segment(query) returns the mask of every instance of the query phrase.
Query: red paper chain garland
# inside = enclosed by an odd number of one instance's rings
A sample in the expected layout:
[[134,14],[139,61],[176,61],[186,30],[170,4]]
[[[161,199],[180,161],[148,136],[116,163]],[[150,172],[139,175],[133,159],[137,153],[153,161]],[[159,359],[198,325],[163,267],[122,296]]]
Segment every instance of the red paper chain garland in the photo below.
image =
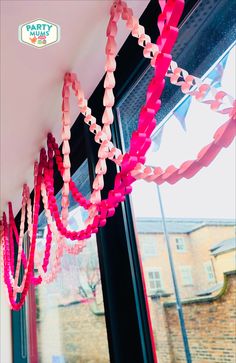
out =
[[[126,194],[130,193],[132,189],[130,185],[135,180],[130,176],[130,172],[136,163],[144,160],[145,154],[150,144],[150,135],[155,126],[154,120],[150,121],[159,108],[160,104],[159,98],[164,86],[164,78],[170,63],[171,58],[168,53],[164,53],[171,50],[178,31],[176,26],[183,9],[183,0],[169,0],[163,10],[165,12],[167,6],[169,12],[164,15],[166,21],[159,38],[163,52],[157,56],[156,65],[159,71],[153,79],[148,91],[146,103],[146,107],[141,114],[137,131],[132,136],[130,152],[125,155],[122,162],[120,174],[119,172],[115,179],[115,187],[109,194],[107,200],[100,201],[97,207],[98,214],[93,217],[93,223],[89,224],[83,231],[75,232],[69,231],[66,227],[68,215],[68,205],[67,201],[70,185],[74,185],[70,183],[69,142],[68,144],[69,132],[64,121],[63,160],[63,169],[61,168],[63,174],[64,186],[64,202],[61,221],[57,207],[53,189],[53,139],[49,134],[48,141],[48,159],[44,149],[41,150],[39,163],[37,173],[35,171],[35,194],[33,212],[33,218],[29,256],[25,270],[24,276],[20,287],[22,292],[19,302],[16,302],[15,297],[17,290],[17,286],[12,286],[12,282],[10,278],[10,270],[12,270],[12,259],[13,251],[9,252],[9,246],[8,235],[9,231],[7,223],[6,214],[4,213],[2,222],[3,230],[2,247],[4,262],[4,280],[7,286],[10,304],[14,310],[20,309],[24,302],[30,283],[33,278],[34,258],[38,220],[40,191],[42,182],[44,181],[48,198],[48,206],[52,216],[54,217],[57,227],[61,235],[74,240],[83,240],[91,236],[92,233],[96,233],[99,226],[104,226],[108,217],[114,214],[115,208],[120,202],[124,200]],[[121,11],[121,3],[117,2],[111,9],[111,18],[117,20]],[[46,247],[45,258],[43,262],[43,268],[45,271],[49,255],[49,248]],[[178,13],[175,19],[168,18],[170,13]],[[112,36],[110,36],[108,48],[112,45]],[[49,232],[48,243],[51,239],[50,227]],[[63,105],[63,111],[66,112],[66,105]],[[21,205],[25,205],[25,200],[23,200]]]
[[[36,285],[42,281],[49,282],[55,278],[60,268],[60,261],[64,251],[71,254],[79,254],[86,244],[85,240],[98,231],[98,227],[105,226],[107,218],[114,215],[116,208],[132,190],[132,184],[135,180],[140,178],[160,184],[166,181],[172,184],[184,177],[189,178],[196,174],[203,166],[208,166],[223,147],[227,147],[232,141],[235,135],[235,105],[230,97],[224,91],[216,91],[208,85],[201,84],[199,80],[177,66],[171,59],[170,53],[177,37],[178,32],[177,25],[183,10],[184,0],[178,0],[160,1],[162,11],[158,19],[158,25],[160,33],[156,44],[152,44],[149,37],[145,34],[144,29],[133,16],[132,10],[128,8],[125,2],[118,0],[113,5],[110,12],[110,19],[107,30],[106,61],[106,75],[104,85],[105,90],[103,102],[105,108],[102,120],[103,128],[97,125],[75,75],[66,73],[62,94],[63,99],[62,108],[63,115],[62,120],[63,127],[62,138],[63,143],[62,156],[55,139],[52,134],[48,134],[47,147],[47,154],[45,149],[41,150],[39,163],[35,165],[35,177],[33,214],[29,193],[29,188],[25,185],[23,189],[22,202],[22,215],[19,235],[16,228],[11,204],[9,202],[9,226],[4,212],[1,224],[1,233],[4,277],[4,281],[7,287],[10,305],[12,309],[19,310],[24,302],[31,282]],[[229,114],[229,120],[217,130],[211,143],[202,149],[195,160],[188,161],[182,164],[180,168],[176,168],[172,165],[163,172],[160,168],[152,168],[144,165],[146,153],[151,143],[150,136],[156,125],[155,116],[161,105],[160,98],[165,83],[164,76],[170,76],[171,83],[181,86],[182,92],[191,94],[200,101],[209,104],[212,109],[218,112]],[[134,36],[138,38],[138,44],[144,47],[144,56],[151,59],[151,64],[155,69],[155,74],[148,87],[145,104],[141,110],[137,130],[132,134],[129,152],[123,155],[119,149],[115,148],[111,140],[110,126],[113,121],[112,108],[114,104],[114,96],[112,90],[115,84],[114,71],[116,67],[115,59],[117,22],[121,16]],[[91,132],[95,133],[95,141],[100,144],[97,163],[95,171],[97,175],[94,181],[92,197],[89,201],[81,194],[72,180],[70,172],[70,126],[69,107],[70,85],[75,92],[80,110],[83,114]],[[79,205],[88,210],[89,216],[84,229],[79,231],[71,231],[67,228],[69,201],[69,191]],[[35,251],[40,197],[41,192],[47,221],[47,232],[45,249],[42,262]],[[107,170],[106,165],[106,158],[111,159],[121,167],[115,178],[113,190],[109,192],[107,199],[101,200],[101,191],[104,185],[103,178]],[[54,194],[53,157],[55,158],[58,169],[63,178],[62,201],[62,211],[60,215]],[[24,226],[27,213],[28,232],[30,243],[28,260],[23,250]],[[53,236],[57,239],[57,249],[50,273],[47,273]],[[14,275],[14,243],[13,232],[18,246],[18,254],[16,270]],[[19,271],[22,260],[25,272],[21,283],[18,287]],[[65,241],[66,237],[75,242],[73,246],[68,246]],[[39,277],[34,277],[34,263],[38,267]],[[17,293],[21,293],[20,301],[16,301]],[[213,100],[208,98],[210,92],[213,96]],[[231,107],[225,107],[228,101]]]
[[[4,281],[7,287],[9,300],[10,305],[13,310],[19,310],[23,305],[31,283],[34,273],[34,257],[36,241],[38,222],[40,194],[41,181],[42,181],[43,156],[47,157],[46,156],[46,152],[43,148],[40,153],[40,161],[38,167],[38,173],[34,175],[36,180],[35,187],[35,192],[33,212],[33,220],[32,237],[29,249],[29,255],[25,269],[24,274],[20,288],[22,294],[18,302],[16,300],[14,295],[17,288],[14,283],[12,287],[11,274],[11,253],[9,247],[9,242],[8,235],[11,230],[7,223],[6,213],[4,211],[2,220],[1,225],[3,229],[2,248],[3,257],[4,265]],[[11,209],[11,205],[9,202],[9,212]]]

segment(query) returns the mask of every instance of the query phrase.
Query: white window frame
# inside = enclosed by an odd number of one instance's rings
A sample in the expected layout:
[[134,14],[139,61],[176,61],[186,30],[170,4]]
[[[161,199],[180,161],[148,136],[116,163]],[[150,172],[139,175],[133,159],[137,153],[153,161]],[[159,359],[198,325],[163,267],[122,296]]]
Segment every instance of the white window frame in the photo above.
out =
[[[210,260],[204,263],[205,274],[206,272],[208,282],[215,282],[215,275],[212,263]],[[211,275],[213,276],[210,276]]]
[[[186,252],[186,242],[184,237],[176,237],[175,239],[175,243],[176,249],[178,252]],[[178,248],[178,246],[181,247],[183,248]],[[182,241],[181,242],[181,243],[178,242]]]
[[143,239],[145,240],[141,240],[141,248],[142,256],[145,258],[149,257],[153,257],[157,256],[157,240],[153,239],[147,240],[149,239]]
[[[155,292],[159,290],[162,290],[164,287],[162,276],[161,269],[159,268],[148,268],[147,271],[147,278],[148,290],[152,292]],[[152,279],[152,281],[159,281],[160,285],[159,287],[155,286],[156,287],[151,287],[151,280],[149,274],[151,273],[158,273],[159,275],[159,279]]]
[[[183,287],[184,286],[192,286],[195,284],[193,284],[192,267],[190,266],[180,266],[181,278]],[[186,271],[188,275],[186,279]]]

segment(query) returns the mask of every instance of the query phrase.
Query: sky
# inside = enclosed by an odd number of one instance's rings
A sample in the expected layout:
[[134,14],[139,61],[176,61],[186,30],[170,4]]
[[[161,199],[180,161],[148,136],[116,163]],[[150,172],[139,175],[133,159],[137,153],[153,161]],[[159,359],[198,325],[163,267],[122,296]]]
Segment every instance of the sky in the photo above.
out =
[[[193,218],[197,217],[204,218],[235,218],[235,160],[236,146],[235,141],[227,149],[223,149],[213,162],[208,167],[203,169],[191,179],[183,179],[173,185],[165,183],[160,186],[166,217],[172,217]],[[179,166],[185,161],[196,157],[198,153],[206,144],[210,143],[217,128],[227,121],[226,116],[212,111],[209,106],[201,103],[193,99],[188,113],[186,119],[187,133],[183,130],[177,119],[173,116],[169,119],[164,128],[160,149],[156,152],[148,152],[146,164],[158,166],[165,168],[171,164]],[[156,184],[142,181],[136,181],[133,185],[132,201],[135,214],[138,217],[160,217],[160,212],[158,200]],[[230,52],[222,80],[222,89],[235,98],[235,86],[236,74],[235,70],[236,58],[235,46]]]

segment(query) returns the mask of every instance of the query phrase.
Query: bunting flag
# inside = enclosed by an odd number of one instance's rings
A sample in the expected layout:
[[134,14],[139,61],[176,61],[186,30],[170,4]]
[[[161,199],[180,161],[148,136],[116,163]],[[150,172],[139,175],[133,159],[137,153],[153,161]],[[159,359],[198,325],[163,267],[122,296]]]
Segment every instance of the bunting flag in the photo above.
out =
[[[209,74],[208,74],[207,78],[211,80],[211,86],[217,88],[221,87],[221,83],[225,68],[228,58],[229,53],[227,53],[223,58]],[[186,118],[191,102],[192,97],[189,97],[185,99],[185,101],[174,111],[174,115],[180,123],[185,132],[186,130]]]
[[229,54],[228,52],[223,58],[209,74],[208,74],[207,78],[208,78],[212,81],[211,84],[213,87],[217,88],[221,87],[221,83],[225,68],[228,58]]
[[187,97],[181,105],[175,110],[173,114],[180,123],[185,132],[186,130],[186,121],[185,123],[186,116],[188,112],[191,102],[192,98],[190,97],[191,96]]
[[164,125],[162,127],[155,132],[154,131],[153,136],[151,136],[152,143],[151,146],[150,151],[155,152],[159,150],[161,143],[161,141],[163,133]]
[[[189,95],[184,101],[173,113],[173,114],[177,119],[180,123],[185,132],[186,130],[186,126],[185,119],[191,103],[191,99],[192,99]],[[157,152],[160,148],[163,132],[163,130],[165,125],[164,125],[152,134],[154,135],[152,136],[151,137],[152,142],[151,146],[150,151],[155,152]]]

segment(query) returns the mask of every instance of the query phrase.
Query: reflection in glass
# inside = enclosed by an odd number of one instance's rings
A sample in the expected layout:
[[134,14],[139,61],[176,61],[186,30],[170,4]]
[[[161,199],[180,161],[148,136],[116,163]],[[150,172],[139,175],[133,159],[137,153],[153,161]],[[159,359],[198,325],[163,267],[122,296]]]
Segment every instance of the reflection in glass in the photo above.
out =
[[[40,363],[109,363],[109,358],[102,293],[101,282],[96,243],[96,236],[93,236],[87,240],[86,246],[80,254],[76,255],[70,255],[65,252],[61,262],[61,268],[55,280],[48,284],[43,284],[36,289],[37,321],[37,340]],[[84,228],[84,223],[87,215],[81,207],[75,207],[75,203],[71,199],[68,226],[71,230],[78,230]],[[86,161],[75,174],[73,178],[84,195],[88,196],[90,192],[88,176],[88,165]],[[41,215],[41,222],[40,229],[37,240],[37,250],[42,256],[45,247],[46,239],[46,220],[44,215]],[[55,255],[56,243],[54,240],[52,247],[52,255]],[[59,193],[56,198],[59,202],[61,194]],[[72,243],[67,240],[67,244]],[[55,260],[51,257],[51,261]]]

